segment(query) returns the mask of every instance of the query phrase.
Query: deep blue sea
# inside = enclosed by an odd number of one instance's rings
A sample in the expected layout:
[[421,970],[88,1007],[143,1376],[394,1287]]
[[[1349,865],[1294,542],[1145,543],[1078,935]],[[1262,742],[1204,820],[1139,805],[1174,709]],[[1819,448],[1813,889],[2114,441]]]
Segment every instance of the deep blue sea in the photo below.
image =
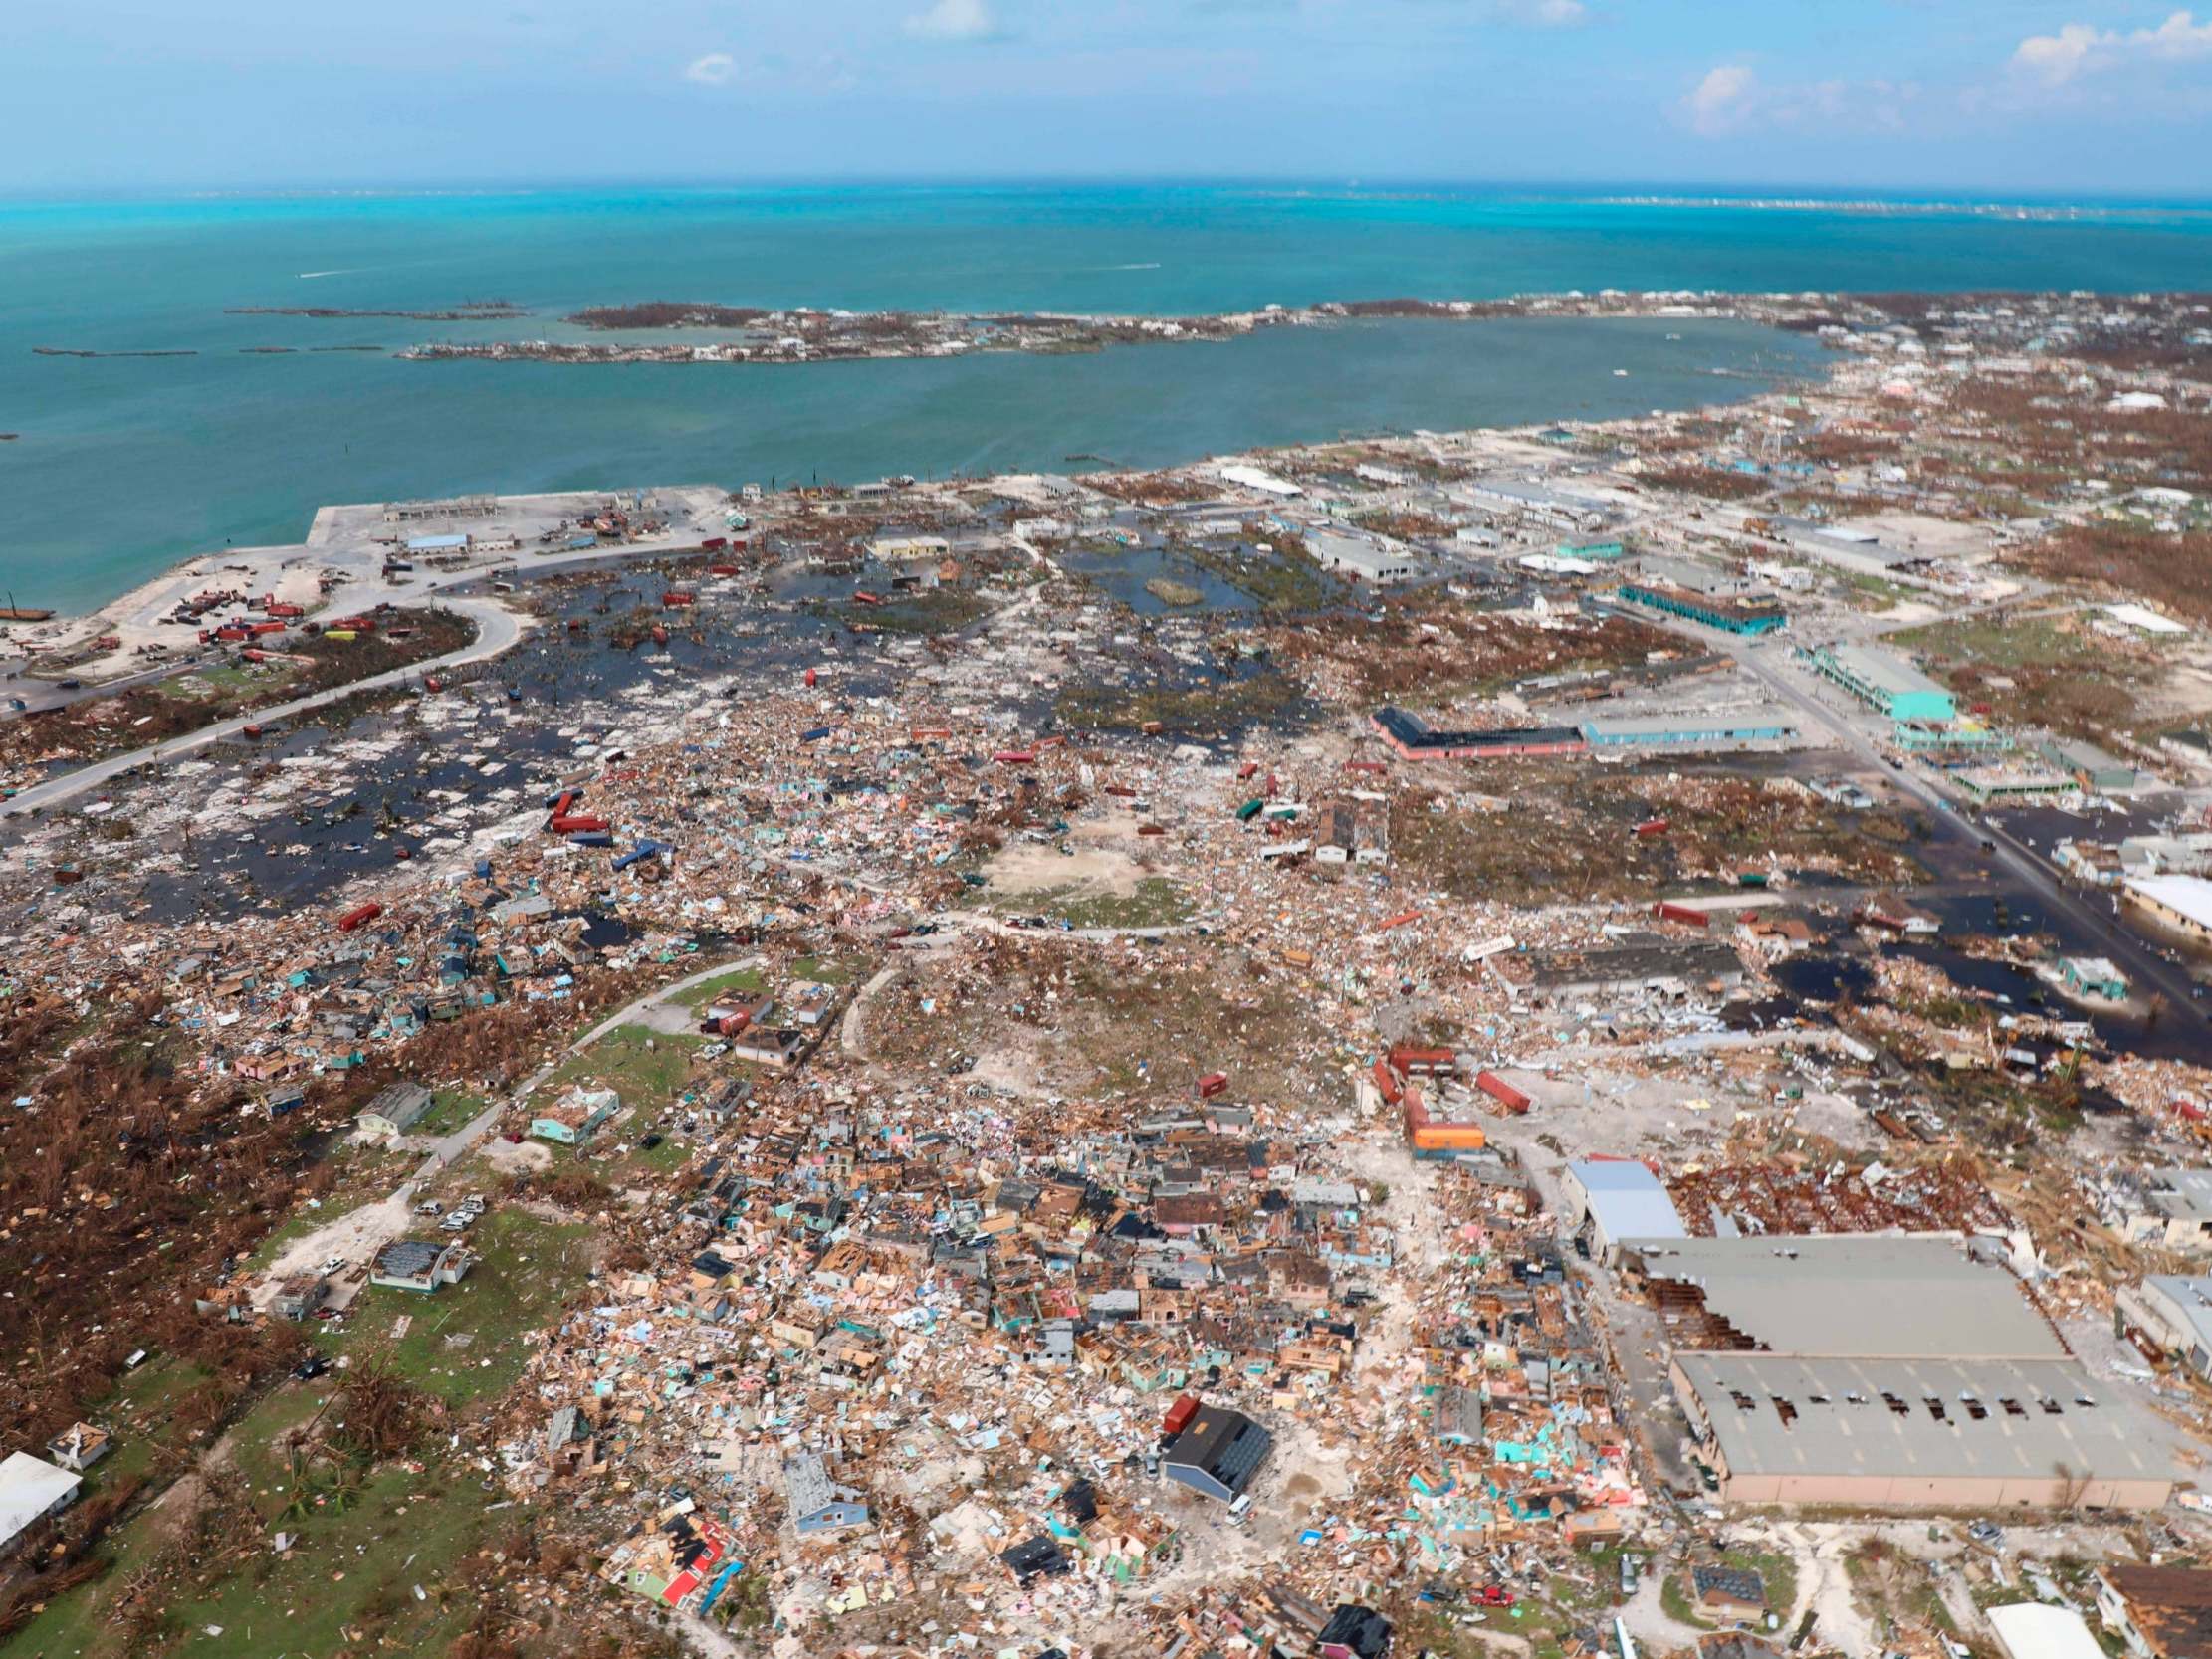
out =
[[[24,602],[87,609],[198,550],[298,540],[319,504],[452,493],[1065,467],[1078,454],[1138,466],[1353,432],[1603,417],[1723,400],[1819,366],[1810,342],[1750,327],[1558,320],[1462,324],[1403,322],[1273,331],[1229,344],[1137,347],[1086,356],[775,366],[602,367],[396,362],[386,352],[431,339],[568,337],[559,316],[581,306],[666,298],[776,306],[1194,313],[1334,299],[1480,297],[1577,289],[2153,289],[2212,285],[2212,221],[2199,211],[2139,208],[2075,217],[1640,203],[1482,192],[1171,185],[1110,187],[851,186],[354,195],[0,205],[0,429],[21,435],[0,447],[0,583]],[[490,297],[520,303],[530,318],[474,324],[225,315],[231,306],[435,310]],[[103,351],[192,349],[190,358],[36,357],[38,345]],[[309,353],[305,347],[358,344],[383,353]]]

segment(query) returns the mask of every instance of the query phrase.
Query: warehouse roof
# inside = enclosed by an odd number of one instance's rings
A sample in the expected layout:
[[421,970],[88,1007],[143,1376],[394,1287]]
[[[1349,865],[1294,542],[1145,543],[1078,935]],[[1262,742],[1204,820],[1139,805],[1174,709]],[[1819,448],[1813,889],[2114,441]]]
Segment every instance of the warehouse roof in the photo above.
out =
[[1693,1389],[1732,1475],[1855,1476],[1908,1473],[1917,1477],[2049,1480],[2062,1463],[2077,1479],[2174,1480],[2172,1451],[2158,1423],[2114,1393],[2101,1392],[2078,1361],[2043,1359],[1980,1360],[1804,1358],[1776,1354],[1679,1352],[1673,1361]]
[[2128,891],[2169,910],[2200,927],[2212,928],[2212,880],[2188,875],[2166,875],[2130,879],[2124,885]]
[[1623,1240],[1622,1248],[1653,1278],[1685,1282],[1703,1288],[1705,1308],[1765,1349],[1780,1353],[1906,1357],[2063,1358],[2067,1353],[2054,1329],[2027,1301],[2015,1279],[2001,1268],[1974,1260],[1947,1239],[1930,1237],[1832,1235]]
[[1870,685],[1892,694],[1926,693],[1949,697],[1949,691],[1907,662],[1886,651],[1858,645],[1844,644],[1830,647],[1827,655],[1854,677]]

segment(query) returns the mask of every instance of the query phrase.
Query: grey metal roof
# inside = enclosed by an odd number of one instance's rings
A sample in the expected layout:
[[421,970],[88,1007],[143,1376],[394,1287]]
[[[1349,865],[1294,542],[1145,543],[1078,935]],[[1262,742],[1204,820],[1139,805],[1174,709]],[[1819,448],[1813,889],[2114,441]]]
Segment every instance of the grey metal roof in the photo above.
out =
[[1705,1307],[1766,1349],[1779,1353],[1905,1357],[2065,1358],[2066,1350],[2053,1327],[2030,1305],[2016,1280],[2002,1268],[1974,1260],[1949,1239],[1931,1237],[1847,1235],[1625,1239],[1620,1242],[1651,1277],[1689,1282],[1703,1288]]
[[374,1271],[379,1275],[396,1278],[419,1278],[427,1275],[432,1271],[446,1247],[425,1240],[401,1239],[386,1245],[374,1258]]
[[1166,1462],[1202,1470],[1233,1493],[1241,1493],[1272,1446],[1271,1435],[1256,1422],[1233,1409],[1205,1405],[1170,1447]]
[[1732,1475],[1869,1476],[2049,1480],[2060,1463],[2079,1479],[2178,1480],[2170,1436],[2158,1421],[2097,1381],[2075,1360],[1809,1359],[1766,1353],[1678,1353],[1674,1361],[1690,1384]]
[[432,1091],[419,1085],[407,1082],[395,1082],[380,1090],[367,1104],[362,1114],[380,1116],[402,1129],[409,1127],[427,1111],[433,1100]]

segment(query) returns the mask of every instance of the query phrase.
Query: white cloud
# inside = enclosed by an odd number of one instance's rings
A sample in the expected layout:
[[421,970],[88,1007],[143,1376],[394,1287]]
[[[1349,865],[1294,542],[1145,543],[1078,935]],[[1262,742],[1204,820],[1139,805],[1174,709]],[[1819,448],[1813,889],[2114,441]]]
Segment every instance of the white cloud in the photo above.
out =
[[1499,15],[1511,21],[1535,27],[1554,28],[1571,28],[1580,26],[1589,20],[1589,12],[1584,0],[1499,0]]
[[907,34],[923,38],[950,41],[978,41],[995,38],[1001,32],[989,0],[935,0],[928,10],[908,17],[903,25]]
[[1751,129],[1780,129],[1831,134],[1846,132],[1896,134],[1907,130],[1910,116],[1925,108],[1922,86],[1913,82],[1828,80],[1772,84],[1762,81],[1748,65],[1733,64],[1713,67],[1677,104],[1677,116],[1700,136],[1716,138]]
[[1710,70],[1682,102],[1683,110],[1692,128],[1703,136],[1718,136],[1739,126],[1749,115],[1757,90],[1755,73],[1745,65],[1719,65]]
[[697,57],[683,70],[683,78],[694,83],[710,86],[725,86],[737,77],[738,67],[733,57],[726,53],[714,52]]
[[2145,62],[2174,62],[2212,56],[2212,19],[2198,24],[2189,10],[2175,11],[2156,27],[2130,31],[2101,30],[2084,23],[2067,23],[2054,34],[2031,36],[2021,41],[2010,60],[2016,75],[2052,88],[2063,87],[2083,75]]

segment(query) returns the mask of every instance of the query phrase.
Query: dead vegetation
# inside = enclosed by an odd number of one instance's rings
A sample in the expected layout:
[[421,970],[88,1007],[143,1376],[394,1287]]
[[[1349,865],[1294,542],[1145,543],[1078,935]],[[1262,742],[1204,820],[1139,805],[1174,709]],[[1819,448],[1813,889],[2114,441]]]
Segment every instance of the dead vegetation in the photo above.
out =
[[[1516,799],[1544,805],[1486,811],[1434,791],[1414,791],[1398,801],[1393,820],[1393,853],[1401,866],[1454,898],[1525,905],[1648,900],[1690,881],[1732,883],[1745,868],[1813,871],[1872,884],[1925,879],[1910,849],[1925,827],[1885,813],[1866,812],[1847,817],[1802,792],[1771,790],[1752,780],[1732,777],[1593,775],[1583,762],[1515,762],[1510,784]],[[1637,827],[1664,819],[1664,831],[1639,835]]]
[[1365,709],[1386,702],[1423,710],[1471,694],[1493,692],[1539,677],[1582,671],[1600,673],[1641,668],[1656,658],[1680,658],[1682,641],[1660,629],[1624,617],[1577,621],[1556,629],[1532,629],[1523,619],[1416,598],[1390,606],[1380,620],[1329,618],[1275,632],[1277,655],[1317,671],[1327,693]]
[[1764,477],[1716,468],[1690,465],[1648,470],[1643,476],[1645,484],[1718,501],[1740,501],[1766,494],[1772,485]]
[[2072,525],[2022,551],[2015,559],[2037,574],[2059,580],[2088,582],[2123,598],[2141,599],[2203,625],[2212,625],[2212,532],[2165,533],[2113,524]]

